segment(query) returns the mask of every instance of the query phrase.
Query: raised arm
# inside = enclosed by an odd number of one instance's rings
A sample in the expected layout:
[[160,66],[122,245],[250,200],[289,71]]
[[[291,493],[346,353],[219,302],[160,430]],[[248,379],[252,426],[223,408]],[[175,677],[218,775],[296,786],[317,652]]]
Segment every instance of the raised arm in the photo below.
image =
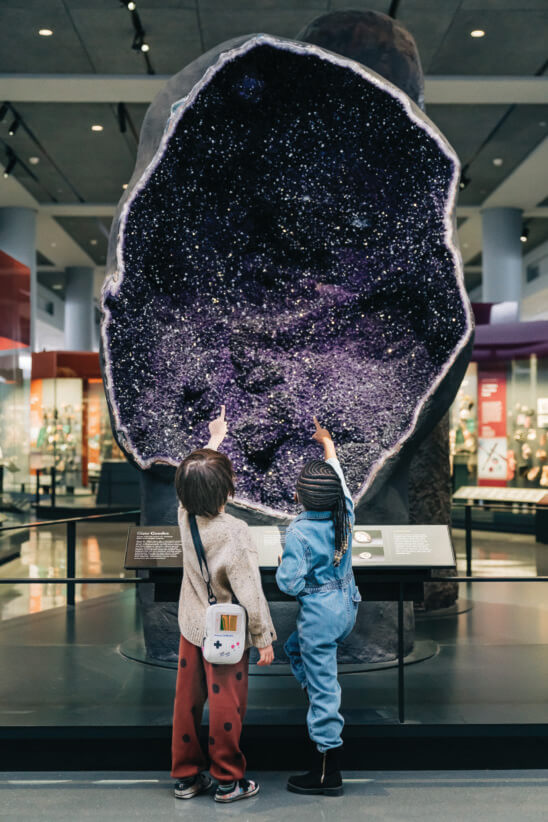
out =
[[335,446],[328,430],[321,427],[315,415],[313,418],[316,429],[313,438],[323,446],[325,459],[333,468],[337,474],[341,482],[346,502],[346,507],[350,516],[353,517],[354,511],[354,506],[351,494],[347,486],[340,462],[337,457]]
[[214,450],[218,450],[218,448],[226,436],[228,428],[225,418],[225,405],[222,405],[220,415],[212,421],[209,425],[210,438],[206,447]]

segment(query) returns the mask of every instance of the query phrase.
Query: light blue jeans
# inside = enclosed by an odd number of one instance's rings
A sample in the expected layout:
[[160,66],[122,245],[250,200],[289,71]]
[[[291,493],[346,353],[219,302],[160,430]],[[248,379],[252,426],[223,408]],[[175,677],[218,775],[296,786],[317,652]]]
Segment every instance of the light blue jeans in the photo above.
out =
[[293,673],[303,688],[308,690],[309,704],[307,723],[310,737],[321,753],[342,745],[341,733],[344,725],[344,720],[340,712],[341,692],[337,674],[337,647],[351,632],[355,624],[360,596],[352,582],[342,588],[323,590],[298,596],[300,608],[297,620],[297,630],[290,635],[284,647],[289,659]]

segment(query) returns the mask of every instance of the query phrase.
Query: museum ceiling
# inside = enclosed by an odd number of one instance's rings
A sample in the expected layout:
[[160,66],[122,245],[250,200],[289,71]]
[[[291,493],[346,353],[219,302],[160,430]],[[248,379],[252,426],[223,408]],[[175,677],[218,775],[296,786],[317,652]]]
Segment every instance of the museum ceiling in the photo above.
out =
[[[43,101],[43,75],[56,75],[58,81],[67,81],[67,75],[115,75],[112,82],[125,77],[144,86],[154,75],[171,75],[214,45],[235,36],[260,31],[292,38],[313,18],[331,9],[368,8],[393,14],[414,33],[427,79],[427,113],[454,146],[464,167],[467,184],[459,197],[459,230],[469,289],[481,280],[481,205],[514,205],[524,209],[529,250],[548,239],[548,182],[543,145],[548,146],[548,95],[540,97],[534,82],[547,74],[548,0],[349,0],[136,0],[136,10],[148,52],[132,49],[136,32],[133,14],[118,0],[0,0],[0,88],[8,89],[11,75],[28,75],[22,93],[5,100],[11,104],[0,124],[0,163],[7,165],[14,155],[17,161],[0,188],[0,205],[38,204],[42,227],[38,232],[41,270],[53,272],[69,264],[104,265],[110,217],[134,166],[138,134],[148,104],[123,98],[103,103],[89,96],[80,101],[56,92]],[[429,103],[428,80],[439,76],[449,81],[468,80],[470,101],[446,102],[438,96]],[[528,79],[522,103],[501,92],[504,77]],[[478,94],[473,78],[491,78],[500,102],[490,103],[488,93]],[[43,26],[54,32],[50,37],[37,34]],[[473,30],[485,31],[484,37],[470,37]],[[20,123],[12,136],[8,133],[19,116]]]

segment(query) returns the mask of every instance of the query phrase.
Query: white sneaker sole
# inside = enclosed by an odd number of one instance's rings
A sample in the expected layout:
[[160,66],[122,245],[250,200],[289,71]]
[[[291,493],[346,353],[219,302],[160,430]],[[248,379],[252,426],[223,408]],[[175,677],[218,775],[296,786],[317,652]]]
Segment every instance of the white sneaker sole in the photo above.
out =
[[174,791],[175,798],[185,800],[193,798],[198,795],[207,791],[213,786],[213,780],[209,777],[206,778],[184,791]]
[[230,798],[225,799],[220,797],[216,794],[214,797],[214,801],[219,803],[226,804],[230,803],[255,796],[260,790],[260,786],[257,784],[253,790],[242,793],[237,796]]

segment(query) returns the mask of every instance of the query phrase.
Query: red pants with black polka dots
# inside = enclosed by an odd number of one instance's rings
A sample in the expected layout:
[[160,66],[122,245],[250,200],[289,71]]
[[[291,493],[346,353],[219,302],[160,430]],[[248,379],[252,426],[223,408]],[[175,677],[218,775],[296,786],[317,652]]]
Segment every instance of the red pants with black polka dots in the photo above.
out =
[[[227,782],[243,778],[246,768],[246,760],[240,749],[240,736],[247,705],[249,650],[245,652],[240,662],[232,665],[214,665],[204,660],[201,648],[191,643],[181,636],[173,721],[172,752],[172,767],[171,776],[176,779],[184,779],[209,768],[212,777],[220,782]],[[209,731],[208,758],[198,740],[205,701],[209,699]]]

